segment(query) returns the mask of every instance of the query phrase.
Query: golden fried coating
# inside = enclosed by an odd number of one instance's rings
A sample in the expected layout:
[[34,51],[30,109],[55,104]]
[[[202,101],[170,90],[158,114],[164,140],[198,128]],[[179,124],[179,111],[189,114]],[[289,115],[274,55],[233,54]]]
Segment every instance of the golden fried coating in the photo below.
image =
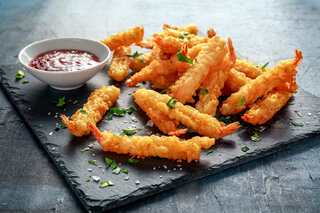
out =
[[225,87],[226,87],[232,92],[236,92],[243,86],[248,83],[251,79],[247,77],[246,76],[244,73],[238,71],[233,68],[232,68],[228,74],[228,78],[225,82]]
[[196,45],[191,48],[188,49],[188,53],[187,54],[189,58],[194,59],[198,56],[199,52],[201,51],[204,46],[206,46],[206,43],[201,43],[197,45]]
[[170,29],[172,29],[185,32],[189,32],[191,34],[197,35],[198,31],[198,29],[197,25],[187,25],[189,26],[179,28],[174,26],[174,27],[171,26],[167,24],[163,24],[163,30]]
[[244,59],[237,59],[235,64],[234,67],[237,71],[244,73],[248,78],[254,79],[258,77],[258,76],[262,74],[266,71],[270,71],[270,69],[268,68],[263,68],[260,66],[255,65],[254,63],[248,60]]
[[152,88],[157,89],[166,89],[173,85],[175,82],[179,77],[178,73],[170,73],[172,74],[162,75],[158,75],[156,78],[150,79],[150,83],[152,84]]
[[121,46],[130,46],[131,44],[139,42],[143,40],[144,32],[144,27],[140,27],[138,26],[129,29],[123,32],[117,33],[116,35],[112,35],[109,37],[102,40],[100,41],[109,47],[111,51],[112,50],[116,50],[115,49],[120,47]]
[[187,140],[182,140],[175,136],[160,136],[162,137],[151,135],[153,136],[137,136],[129,137],[125,135],[123,136],[118,136],[110,132],[100,132],[94,125],[90,125],[90,129],[97,140],[105,152],[106,151],[115,152],[119,154],[129,154],[138,158],[153,157],[157,157],[178,160],[187,160],[189,163],[193,160],[199,160],[201,153],[201,147],[210,147],[216,143],[214,139],[206,137],[195,137],[191,139]]
[[154,45],[154,42],[152,41],[143,40],[141,41],[134,44],[136,46],[142,47],[140,48],[152,49]]
[[113,105],[119,97],[120,93],[120,89],[114,86],[102,86],[98,89],[97,89],[91,93],[87,101],[83,106],[83,108],[78,110],[74,115],[73,114],[70,121],[65,115],[61,115],[62,122],[67,125],[70,133],[79,137],[90,134],[89,124],[95,124],[102,119],[103,116],[109,108],[109,107]]
[[173,98],[167,95],[162,95],[154,91],[145,89],[146,88],[140,88],[133,93],[135,100],[139,106],[142,104],[149,106],[142,106],[145,107],[150,108],[155,111],[159,111],[168,116],[172,120],[177,120],[187,127],[191,128],[199,133],[199,134],[217,139],[226,135],[234,133],[240,127],[239,122],[236,122],[227,126],[225,126],[221,123],[215,118],[209,115],[201,113],[193,107],[177,102],[170,108],[170,104],[169,100]]
[[250,106],[250,108],[242,117],[243,120],[250,123],[254,125],[259,125],[263,124],[272,118],[287,102],[293,95],[298,87],[294,80],[293,83],[288,85],[287,84],[287,83],[281,85],[275,88],[269,93],[264,98],[263,100],[259,100],[255,103]]
[[196,105],[195,108],[199,111],[210,115],[215,116],[217,107],[219,104],[218,98],[221,94],[221,90],[223,89],[226,79],[227,81],[229,71],[233,66],[236,60],[236,57],[232,42],[230,38],[228,40],[228,45],[229,53],[224,58],[222,62],[217,66],[212,66],[208,75],[204,81],[201,87],[202,91],[205,91],[205,94],[201,94],[200,90],[199,96],[199,100]]
[[[297,71],[295,70],[301,61],[303,57],[301,51],[296,50],[296,55],[294,60],[288,60],[279,62],[272,70],[268,72],[264,72],[263,74],[252,80],[240,88],[238,92],[232,94],[228,99],[224,101],[222,106],[220,109],[221,113],[225,115],[234,114],[238,113],[245,109],[248,105],[253,103],[255,101],[260,97],[264,95],[280,84],[290,80],[294,76],[296,75]],[[236,106],[240,103],[241,99],[243,100],[241,106]]]
[[192,96],[196,93],[195,92],[200,86],[206,77],[210,69],[210,67],[218,65],[227,53],[226,42],[217,36],[215,36],[208,41],[207,45],[203,47],[199,54],[197,58],[197,62],[188,68],[186,72],[179,78],[171,88],[171,92],[174,97],[183,104],[187,102],[192,100]]
[[154,39],[154,43],[155,42],[160,46],[161,50],[167,54],[174,54],[178,53],[181,48],[183,44],[183,41],[180,39],[179,39],[172,37],[165,37],[163,38],[159,37],[155,37]]
[[129,64],[130,58],[125,55],[129,55],[131,53],[131,49],[132,48],[123,46],[116,49],[113,54],[113,58],[111,62],[110,68],[108,72],[109,77],[117,81],[121,81],[125,79],[126,78],[128,74]]
[[216,33],[211,27],[208,31],[207,29],[207,34],[208,38],[212,38],[212,37],[216,36]]

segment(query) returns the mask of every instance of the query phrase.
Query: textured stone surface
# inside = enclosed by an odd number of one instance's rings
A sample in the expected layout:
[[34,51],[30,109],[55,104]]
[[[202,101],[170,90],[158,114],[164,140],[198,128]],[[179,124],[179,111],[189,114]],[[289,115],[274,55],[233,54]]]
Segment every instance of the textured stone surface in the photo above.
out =
[[[193,162],[189,164],[185,162],[180,163],[156,158],[141,160],[139,164],[133,165],[128,163],[129,156],[102,152],[100,147],[92,136],[80,138],[73,137],[66,129],[58,131],[54,130],[56,125],[61,123],[60,114],[72,115],[86,100],[91,91],[103,84],[110,85],[115,83],[108,79],[105,72],[101,72],[83,87],[72,91],[57,91],[40,82],[27,73],[25,79],[29,79],[32,84],[27,85],[15,80],[15,71],[21,68],[17,65],[3,66],[1,73],[2,77],[1,83],[23,117],[31,128],[62,173],[87,208],[92,211],[99,211],[103,209],[109,209],[167,189],[220,171],[227,168],[273,153],[295,143],[318,136],[320,132],[320,109],[320,99],[302,90],[298,92],[293,99],[294,105],[289,105],[285,107],[268,123],[260,127],[261,142],[252,142],[250,138],[254,131],[254,127],[249,127],[245,129],[241,129],[234,134],[219,140],[213,148],[214,152],[208,155],[203,152],[199,162]],[[123,128],[137,127],[142,129],[136,135],[147,135],[150,130],[153,134],[159,133],[156,128],[145,127],[148,119],[143,111],[138,110],[138,115],[126,115],[122,117],[116,117],[111,121],[103,121],[98,126],[103,130],[118,132]],[[121,108],[137,107],[134,102],[132,95],[128,95],[129,90],[131,94],[137,88],[127,88],[120,82],[121,94],[115,106]],[[104,164],[105,157],[117,160],[121,167],[129,169],[129,180],[125,180],[126,174],[122,173],[118,175],[112,174],[111,169]],[[88,177],[93,175],[100,176],[104,181],[111,180],[116,185],[105,189],[100,189],[98,184],[93,181],[86,182]],[[77,104],[68,103],[60,108],[51,103],[63,96],[67,99],[78,100]],[[81,154],[80,149],[84,148],[93,143],[93,148]],[[303,123],[305,127],[298,127],[291,125],[293,121]],[[97,166],[88,165],[88,159],[96,160]],[[247,146],[251,149],[247,152],[241,151],[242,146]],[[295,112],[299,112],[306,116],[301,117]],[[315,117],[306,115],[311,112]],[[136,184],[137,179],[141,184]]]
[[[100,1],[89,5],[87,1],[71,1],[65,2],[32,0],[32,1],[13,1],[0,1],[0,64],[13,64],[18,62],[16,56],[21,48],[34,41],[51,37],[76,36],[100,39],[106,36],[132,26],[143,24],[146,28],[146,35],[151,36],[154,31],[160,31],[162,23],[181,25],[197,23],[203,34],[207,28],[212,27],[223,37],[230,36],[233,40],[239,56],[248,58],[259,64],[263,64],[269,60],[273,66],[277,61],[293,56],[294,48],[302,49],[304,56],[304,60],[299,69],[298,82],[301,87],[320,97],[319,79],[319,40],[313,38],[320,33],[319,8],[319,1],[247,1],[243,2],[233,1],[163,1],[159,2],[147,1],[142,2]],[[319,166],[320,152],[319,139],[314,139],[264,158],[248,163],[162,193],[125,206],[114,211],[117,212],[163,212],[192,212],[213,210],[215,212],[318,212],[320,207]],[[5,97],[0,103],[1,128],[0,173],[1,188],[0,193],[0,210],[47,212],[56,206],[58,212],[78,212],[79,208],[69,191],[61,187],[66,186],[45,156],[41,147],[36,145],[35,140],[28,132],[23,122],[11,105],[5,106],[8,101]],[[17,190],[27,184],[32,184],[36,190]],[[52,183],[56,183],[56,191],[49,187]],[[9,201],[20,198],[19,203]],[[65,202],[59,202],[64,196]],[[26,165],[20,162],[27,161]],[[7,190],[2,190],[4,185]]]

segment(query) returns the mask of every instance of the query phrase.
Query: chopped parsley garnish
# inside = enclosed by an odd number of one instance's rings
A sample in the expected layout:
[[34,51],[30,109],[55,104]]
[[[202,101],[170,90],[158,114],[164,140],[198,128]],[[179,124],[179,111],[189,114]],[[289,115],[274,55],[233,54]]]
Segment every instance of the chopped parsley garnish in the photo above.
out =
[[120,109],[115,107],[111,107],[109,111],[109,113],[106,117],[105,115],[105,119],[110,120],[114,119],[113,118],[113,115],[124,115],[126,113],[132,114],[131,113],[137,114],[137,112],[135,108],[133,107],[129,107],[131,108],[125,109],[126,108]]
[[302,123],[292,122],[292,125],[300,127],[303,127],[305,125]]
[[249,149],[249,147],[245,146],[240,149],[244,152],[247,152]]
[[300,117],[304,117],[303,116],[300,112],[296,111],[295,111]]
[[28,80],[24,80],[22,83],[25,84],[30,82]]
[[58,131],[66,128],[68,127],[64,124],[61,125],[57,126],[56,126],[55,130]]
[[61,107],[65,105],[67,103],[65,101],[66,97],[63,97],[58,99],[58,103],[56,105],[57,107]]
[[100,184],[100,188],[104,188],[108,186],[108,183],[104,181],[101,181]]
[[128,95],[131,95],[133,93],[130,91],[128,91]]
[[69,98],[67,102],[69,103],[72,102],[71,98],[70,100]]
[[139,61],[143,63],[145,63],[145,60],[143,58],[139,58]]
[[179,35],[179,39],[183,40],[185,38],[182,34],[180,37]]
[[87,147],[82,149],[81,148],[80,152],[84,152],[89,150],[91,148]]
[[185,36],[189,35],[190,33],[186,31],[184,31],[183,34]]
[[86,111],[81,108],[78,110],[83,114],[88,114]]
[[210,149],[209,149],[207,150],[206,151],[207,155],[208,155],[214,151]]
[[71,103],[76,104],[78,103],[78,100],[76,100]]
[[200,92],[200,94],[204,95],[209,93],[210,92],[206,89],[201,89]]
[[262,67],[263,69],[267,67],[269,63],[268,61],[267,63],[265,63]]
[[194,59],[196,64],[197,62],[198,64],[197,57]]
[[187,57],[183,56],[183,54],[179,52],[177,55],[177,60],[179,61],[188,63],[193,64],[192,59],[191,59]]
[[109,181],[107,181],[108,186],[113,186],[115,184],[113,182]]
[[127,174],[128,174],[128,169],[122,169],[119,171]]
[[128,57],[132,57],[133,59],[143,54],[138,53],[138,52],[137,50],[134,54],[130,55],[125,55]]
[[113,171],[117,169],[118,167],[119,169],[120,172],[128,173],[128,169],[123,169],[119,168],[117,164],[116,160],[112,160],[106,157],[105,160],[106,165],[110,166],[112,170]]
[[176,49],[180,52],[182,50],[179,48]]
[[130,136],[136,134],[134,133],[138,133],[136,132],[143,129],[140,128],[131,128],[127,129],[123,129],[121,131],[123,132],[119,135],[121,136],[126,135]]
[[288,105],[294,105],[294,103],[290,101],[289,100]]
[[87,180],[86,181],[86,182],[90,182],[91,178],[91,176],[89,176]]
[[145,85],[142,83],[137,83],[135,87],[141,87]]
[[97,166],[96,163],[92,160],[88,160],[89,164]]
[[240,101],[240,102],[235,105],[237,106],[242,106],[243,105],[245,101],[245,97],[243,96]]
[[189,36],[186,38],[189,40],[192,38]]
[[135,164],[139,163],[140,160],[132,158],[131,158],[127,161],[130,163]]
[[175,100],[174,97],[173,97],[167,102],[167,106],[171,109],[172,109],[176,108],[174,106],[177,102],[176,98]]
[[16,74],[16,79],[17,81],[25,77],[25,75],[23,71],[24,70],[18,70]]
[[159,93],[162,94],[166,93],[166,92],[171,90],[172,89],[168,88],[163,90]]
[[106,157],[105,160],[106,165],[110,166],[112,163],[114,161]]
[[261,141],[260,137],[256,131],[251,137],[251,140],[255,142]]

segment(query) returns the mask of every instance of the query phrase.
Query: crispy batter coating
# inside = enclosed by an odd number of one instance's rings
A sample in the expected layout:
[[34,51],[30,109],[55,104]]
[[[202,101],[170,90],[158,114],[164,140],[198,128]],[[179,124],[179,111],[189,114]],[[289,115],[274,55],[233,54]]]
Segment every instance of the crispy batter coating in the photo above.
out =
[[[142,103],[149,106],[143,106],[149,108],[155,111],[160,111],[166,115],[172,120],[177,120],[187,127],[191,128],[199,133],[199,134],[217,139],[226,135],[234,133],[240,126],[238,121],[227,126],[225,126],[215,118],[209,115],[201,113],[197,110],[191,106],[185,105],[179,102],[176,102],[173,109],[168,108],[168,103],[171,97],[167,95],[162,95],[154,91],[145,89],[146,88],[141,88],[136,90],[134,94],[135,100],[140,107],[141,102]],[[147,100],[152,100],[148,102]]]
[[259,100],[255,103],[250,106],[250,108],[242,117],[243,120],[250,123],[254,125],[259,125],[263,124],[272,118],[287,102],[293,95],[298,87],[294,80],[293,83],[289,84],[285,83],[279,86],[274,89],[268,94],[264,98],[263,100]]
[[144,81],[148,81],[156,78],[160,75],[166,75],[173,74],[177,72],[176,61],[176,57],[177,56],[173,55],[170,60],[153,60],[148,66],[144,67],[141,71],[136,73],[127,80],[126,83],[128,87],[133,87],[138,83]]
[[154,43],[155,42],[160,46],[161,50],[167,54],[174,54],[178,53],[181,48],[183,44],[183,41],[180,39],[179,39],[172,37],[165,37],[163,38],[159,37],[155,37],[154,39]]
[[216,36],[216,33],[211,27],[208,31],[207,29],[207,34],[208,38],[212,38],[212,37]]
[[232,42],[230,38],[228,40],[228,45],[229,53],[224,58],[222,62],[217,66],[212,66],[208,75],[202,84],[201,88],[208,91],[207,95],[199,93],[199,100],[197,103],[195,108],[201,112],[214,116],[215,116],[217,107],[219,104],[218,98],[221,94],[221,90],[223,89],[226,79],[227,81],[229,71],[233,66],[236,60],[236,57]]
[[174,84],[175,82],[179,77],[178,73],[171,73],[173,74],[162,75],[158,75],[156,78],[150,79],[151,85],[152,83],[152,88],[157,89],[163,89],[161,90],[168,88]]
[[170,91],[177,100],[184,104],[185,103],[192,100],[192,96],[196,93],[195,92],[200,86],[204,80],[212,66],[217,66],[225,56],[227,52],[226,45],[225,41],[217,36],[212,38],[208,41],[207,45],[203,47],[198,56],[197,63],[189,67],[185,73],[176,81],[175,85],[172,86]]
[[[251,104],[260,97],[264,95],[280,84],[290,80],[294,76],[296,75],[297,71],[295,70],[301,61],[303,57],[301,51],[296,50],[296,55],[294,60],[288,60],[279,62],[271,71],[265,72],[261,75],[254,79],[250,81],[245,85],[240,88],[238,92],[232,94],[228,99],[224,101],[222,106],[220,109],[221,113],[225,115],[234,114],[240,112],[246,108],[250,104]],[[244,98],[244,103],[240,106],[236,105]]]
[[179,31],[188,32],[192,34],[197,35],[198,31],[198,29],[197,25],[189,25],[185,27],[181,27],[181,28],[175,26],[171,26],[167,24],[163,24],[163,30],[170,29],[178,30]]
[[103,84],[100,88],[91,93],[86,103],[83,105],[82,112],[79,110],[72,116],[70,121],[65,115],[61,115],[62,122],[67,125],[70,133],[79,137],[90,134],[89,124],[95,124],[102,119],[103,116],[109,108],[109,107],[113,105],[119,97],[120,93],[120,89],[114,86],[103,86]]
[[97,140],[105,152],[106,151],[115,152],[119,154],[129,154],[138,158],[153,157],[157,157],[170,159],[177,160],[187,160],[187,162],[191,162],[193,160],[198,160],[201,155],[201,146],[210,147],[216,143],[214,139],[206,137],[195,137],[191,139],[187,140],[182,140],[175,136],[161,136],[161,137],[153,135],[151,136],[137,136],[129,137],[125,135],[123,136],[117,136],[110,132],[100,132],[94,125],[90,125],[90,129]]
[[206,43],[201,43],[197,45],[196,45],[189,49],[188,50],[188,54],[187,54],[189,58],[194,59],[198,56],[199,52],[201,51],[204,46],[206,46]]
[[225,86],[232,92],[236,92],[243,86],[248,83],[251,79],[247,77],[246,76],[244,73],[238,71],[233,68],[232,68],[228,74],[228,78],[225,83]]
[[143,40],[144,32],[144,27],[140,27],[138,26],[129,29],[123,32],[117,33],[116,35],[112,35],[109,37],[102,40],[100,41],[109,47],[111,51],[112,50],[116,50],[115,49],[120,47],[121,46],[130,46],[131,44],[139,42]]
[[262,74],[266,71],[270,71],[270,69],[268,68],[263,68],[260,66],[255,65],[254,63],[248,60],[244,59],[237,59],[235,64],[234,67],[237,70],[243,73],[248,77],[252,79],[254,79],[258,77],[258,76]]
[[154,42],[152,41],[143,40],[141,41],[134,44],[136,46],[142,47],[140,48],[152,49],[154,45]]
[[129,64],[130,58],[125,55],[129,55],[131,51],[131,49],[132,48],[123,46],[116,49],[113,54],[113,58],[111,62],[110,68],[108,72],[109,77],[117,81],[121,81],[125,79],[126,78],[128,74]]

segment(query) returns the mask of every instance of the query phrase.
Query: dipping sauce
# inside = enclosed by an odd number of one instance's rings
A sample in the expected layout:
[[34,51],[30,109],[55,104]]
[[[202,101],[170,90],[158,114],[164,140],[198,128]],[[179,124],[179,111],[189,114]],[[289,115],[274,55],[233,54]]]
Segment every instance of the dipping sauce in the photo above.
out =
[[70,49],[64,49],[62,50],[53,50],[46,52],[42,53],[38,55],[30,61],[29,66],[38,69],[46,71],[76,71],[85,69],[93,66],[96,64],[100,63],[100,59],[95,55],[89,52],[85,51]]

